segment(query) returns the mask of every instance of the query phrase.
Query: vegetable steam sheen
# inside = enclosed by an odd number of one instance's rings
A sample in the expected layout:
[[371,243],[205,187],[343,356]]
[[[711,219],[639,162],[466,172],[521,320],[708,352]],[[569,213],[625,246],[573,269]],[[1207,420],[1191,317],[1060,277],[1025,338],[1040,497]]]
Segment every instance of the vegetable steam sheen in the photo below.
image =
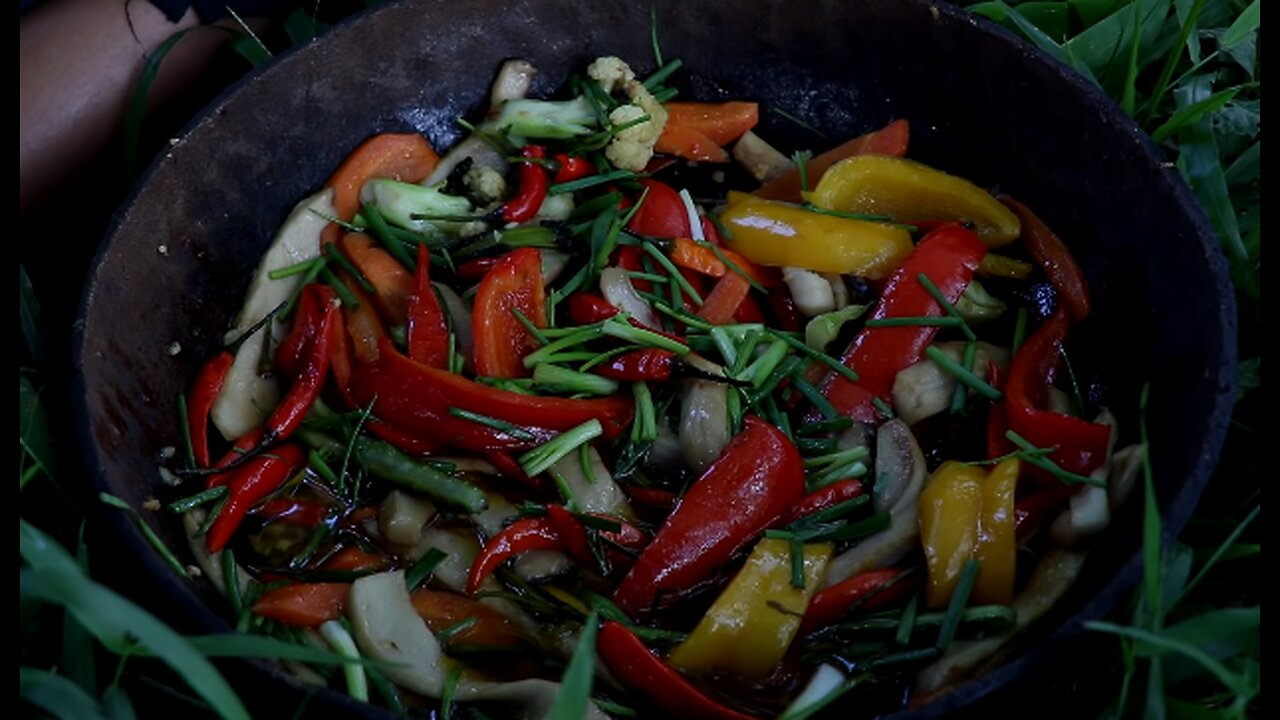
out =
[[412,715],[479,713],[476,717],[613,717],[737,718],[878,715],[927,698],[981,667],[1061,597],[1133,483],[1140,447],[1115,451],[1111,414],[1056,386],[1072,330],[1090,315],[1088,288],[1066,245],[1024,205],[909,159],[909,124],[903,119],[831,148],[775,149],[752,101],[698,102],[678,97],[678,60],[642,75],[618,57],[602,57],[572,76],[558,97],[526,97],[535,68],[525,60],[505,62],[471,134],[442,156],[418,133],[380,133],[354,149],[324,186],[298,204],[261,260],[226,344],[194,378],[186,407],[190,450],[173,470],[184,479],[180,509],[196,559],[233,602],[241,628],[361,659],[337,673],[293,663],[300,677]]

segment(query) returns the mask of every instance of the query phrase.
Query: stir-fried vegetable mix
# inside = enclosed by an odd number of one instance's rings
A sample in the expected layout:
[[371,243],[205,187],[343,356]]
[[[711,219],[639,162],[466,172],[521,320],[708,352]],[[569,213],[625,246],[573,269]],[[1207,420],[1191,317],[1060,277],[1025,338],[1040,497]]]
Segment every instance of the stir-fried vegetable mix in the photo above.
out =
[[[784,155],[756,133],[757,103],[681,101],[669,82],[677,60],[642,78],[623,60],[606,56],[570,79],[560,99],[526,98],[534,67],[523,61],[504,64],[488,111],[443,158],[420,134],[379,134],[355,148],[320,191],[298,204],[261,262],[228,343],[203,366],[186,397],[184,497],[175,501],[203,570],[228,595],[240,629],[324,647],[363,661],[339,670],[296,667],[302,677],[393,708],[465,717],[544,717],[585,702],[590,717],[662,714],[691,718],[803,717],[848,703],[870,716],[923,700],[980,667],[1061,597],[1132,482],[1131,450],[1113,453],[1116,429],[1106,410],[1059,390],[1071,330],[1090,313],[1088,286],[1065,244],[1025,205],[910,159],[905,119],[816,155]],[[729,188],[723,168],[757,182]]]

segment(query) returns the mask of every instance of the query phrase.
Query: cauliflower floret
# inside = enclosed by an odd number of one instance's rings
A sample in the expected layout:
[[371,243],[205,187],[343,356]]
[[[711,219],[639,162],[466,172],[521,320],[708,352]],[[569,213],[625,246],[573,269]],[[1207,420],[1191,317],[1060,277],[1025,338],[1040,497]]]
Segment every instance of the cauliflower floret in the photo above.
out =
[[666,110],[638,79],[627,63],[617,57],[607,56],[596,59],[588,68],[588,75],[597,82],[609,93],[623,92],[630,101],[614,109],[609,116],[610,124],[616,127],[633,122],[647,115],[647,120],[619,131],[604,149],[606,158],[618,168],[636,171],[643,170],[653,155],[653,148],[662,132],[668,117]]
[[475,165],[464,175],[464,183],[478,206],[486,206],[501,200],[505,195],[507,188],[504,176],[498,170],[486,165]]
[[596,59],[587,69],[588,76],[599,83],[606,91],[611,93],[617,90],[625,89],[627,85],[635,80],[635,74],[626,62],[615,56],[604,56]]

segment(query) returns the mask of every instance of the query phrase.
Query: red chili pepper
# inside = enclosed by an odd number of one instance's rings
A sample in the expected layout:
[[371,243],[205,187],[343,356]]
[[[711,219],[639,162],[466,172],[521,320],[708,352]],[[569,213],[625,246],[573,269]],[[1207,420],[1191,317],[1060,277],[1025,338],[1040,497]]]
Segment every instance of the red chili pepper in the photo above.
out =
[[1068,335],[1070,323],[1067,310],[1060,306],[1027,340],[1012,359],[1003,402],[1009,428],[1038,447],[1055,447],[1050,459],[1063,469],[1077,474],[1088,475],[1105,461],[1110,438],[1111,427],[1060,413],[1038,409],[1047,403],[1047,391],[1052,385],[1061,360],[1061,349]]
[[[259,427],[237,439],[231,448],[214,464],[214,468],[226,468],[260,445],[264,429]],[[227,483],[235,469],[224,472],[209,475],[205,485],[207,489]]]
[[420,456],[440,451],[446,446],[437,440],[403,431],[377,419],[370,417],[364,425],[373,435],[387,442],[397,448],[411,455]]
[[606,362],[594,367],[594,372],[602,376],[623,381],[665,381],[670,379],[677,360],[675,352],[654,348],[647,348],[627,352],[612,358]]
[[521,248],[504,255],[480,283],[473,308],[472,325],[474,340],[474,362],[477,376],[512,378],[527,376],[531,371],[523,366],[523,357],[537,347],[536,339],[514,314],[517,309],[536,327],[546,327],[546,305],[540,252],[532,248]]
[[234,362],[235,355],[228,350],[223,350],[204,364],[193,383],[187,407],[187,421],[196,463],[200,467],[208,467],[211,461],[208,434],[208,420],[213,405],[223,386],[226,376]]
[[[546,196],[549,183],[546,172],[540,163],[530,162],[521,162],[519,172],[519,189],[517,195],[503,206],[503,220],[508,223],[521,223],[532,219],[540,208]],[[535,145],[526,145],[521,152],[522,157],[533,159],[542,159],[546,157],[545,149]]]
[[630,499],[634,503],[650,508],[665,510],[670,510],[676,503],[678,496],[673,492],[666,489],[636,485],[628,485],[624,489]]
[[[645,255],[638,245],[623,245],[616,252],[616,266],[631,272],[643,272],[645,268],[643,260]],[[631,278],[632,285],[638,290],[644,292],[653,292],[652,281],[641,278]]]
[[[367,407],[373,402],[373,414],[392,427],[404,433],[472,451],[509,450],[531,447],[549,438],[553,433],[567,430],[594,418],[602,423],[604,439],[615,438],[629,424],[633,411],[632,400],[620,396],[595,399],[575,399],[519,394],[480,384],[458,375],[417,363],[398,352],[388,339],[383,339],[377,360],[353,367],[348,397],[355,407]],[[532,434],[531,438],[520,437],[450,413],[450,407],[491,417],[525,428]]]
[[918,583],[909,578],[885,586],[906,571],[893,568],[886,568],[856,575],[815,594],[810,601],[797,634],[802,636],[837,622],[844,617],[856,602],[858,609],[871,610],[881,609],[910,594]]
[[612,676],[628,689],[649,699],[674,717],[695,720],[755,720],[752,716],[727,708],[704,694],[690,683],[684,676],[667,663],[654,655],[642,641],[623,625],[614,621],[606,621],[598,632],[596,650],[601,660]]
[[288,392],[266,421],[262,442],[269,445],[289,437],[301,424],[304,417],[319,395],[328,373],[331,359],[330,342],[333,319],[338,311],[338,305],[328,304],[314,333],[303,364]]
[[[738,323],[766,323],[767,320],[758,302],[752,294],[748,293],[739,305],[733,316],[733,320]],[[777,294],[781,291],[775,290],[769,294]]]
[[[467,594],[474,595],[489,575],[505,561],[517,555],[536,550],[563,550],[578,562],[589,565],[593,560],[586,529],[582,522],[565,508],[557,505],[548,505],[546,517],[529,517],[518,519],[488,541],[472,565],[467,584]],[[646,538],[641,531],[625,523],[621,523],[620,531],[600,531],[601,536],[627,547],[638,547]],[[616,560],[621,554],[613,550],[610,555]]]
[[306,453],[297,445],[285,444],[254,457],[236,471],[228,483],[229,489],[226,499],[207,533],[207,547],[210,553],[220,551],[232,536],[250,509],[289,479],[306,462]]
[[861,496],[864,489],[861,481],[856,479],[846,479],[828,485],[813,492],[806,496],[791,508],[785,517],[780,521],[778,525],[786,525],[818,512]]
[[434,367],[448,369],[449,355],[449,331],[445,316],[429,276],[429,254],[426,244],[419,244],[413,291],[408,300],[407,325],[407,336],[408,354],[412,359]]
[[568,310],[571,321],[576,325],[588,325],[608,319],[620,311],[600,295],[582,291],[571,294],[568,300]]
[[640,235],[658,238],[669,238],[690,237],[691,232],[687,208],[678,192],[669,185],[651,178],[645,178],[638,181],[645,190],[644,199],[639,208],[632,217],[627,226],[630,231]]
[[276,352],[276,367],[285,378],[292,378],[296,376],[305,360],[305,354],[310,347],[328,306],[335,300],[336,294],[330,287],[321,283],[311,283],[302,289],[298,299],[292,328]]
[[[946,312],[917,279],[920,274],[926,275],[949,302],[956,302],[968,284],[986,252],[986,247],[977,235],[956,225],[935,229],[925,236],[904,263],[891,276],[872,315],[873,320],[901,317],[941,316]],[[920,360],[939,328],[928,326],[865,327],[855,338],[841,360],[859,375],[857,383],[832,373],[823,387],[824,394],[840,413],[862,422],[874,422],[878,416],[872,398],[887,400],[895,378],[899,371]]]
[[649,612],[662,595],[683,592],[714,575],[738,552],[780,517],[804,495],[804,473],[802,460],[793,443],[774,426],[754,416],[746,416],[744,430],[734,437],[718,458],[691,487],[619,585],[612,599],[622,609],[635,617]]
[[1088,287],[1083,274],[1066,245],[1035,213],[1019,202],[1008,196],[1003,196],[999,199],[1018,216],[1022,227],[1022,240],[1031,256],[1041,266],[1073,321],[1080,322],[1090,313],[1090,301]]
[[553,156],[558,166],[553,180],[556,184],[568,182],[586,177],[595,174],[596,169],[593,163],[585,157],[579,156],[573,156],[566,153],[558,153]]
[[284,497],[269,500],[259,506],[257,513],[264,522],[282,522],[292,525],[307,527],[314,527],[325,520],[328,510],[325,506],[316,502]]

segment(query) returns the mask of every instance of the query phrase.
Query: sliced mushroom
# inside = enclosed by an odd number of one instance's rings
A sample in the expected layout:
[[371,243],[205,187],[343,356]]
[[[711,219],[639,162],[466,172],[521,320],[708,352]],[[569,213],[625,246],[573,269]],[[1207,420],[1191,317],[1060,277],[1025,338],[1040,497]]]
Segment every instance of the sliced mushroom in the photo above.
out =
[[620,311],[627,313],[637,321],[649,327],[659,327],[659,320],[648,302],[638,294],[626,270],[618,267],[610,267],[602,270],[599,279],[599,286],[603,297],[614,307]]
[[378,527],[382,537],[392,543],[403,546],[413,546],[420,539],[423,528],[438,514],[435,505],[425,498],[398,489],[391,491],[379,506]]
[[[332,189],[325,189],[298,203],[283,223],[258,265],[233,328],[226,336],[227,341],[237,338],[291,297],[303,277],[297,274],[274,280],[269,275],[276,270],[319,257],[321,232],[335,214]],[[269,362],[271,349],[288,333],[288,324],[274,319],[265,331],[256,332],[241,344],[221,389],[211,409],[211,420],[226,440],[235,440],[260,426],[280,401],[278,381],[271,375],[263,372],[264,360]]]
[[896,562],[919,542],[917,501],[925,480],[926,470],[923,454],[906,423],[896,419],[882,425],[876,432],[875,484],[873,488],[873,505],[878,512],[889,512],[890,526],[837,556],[829,563],[823,587],[828,587],[860,573]]
[[793,169],[794,165],[790,159],[749,129],[740,137],[731,150],[732,157],[759,182],[764,184]]
[[686,465],[700,474],[715,461],[731,440],[727,402],[727,386],[722,383],[703,380],[686,380],[683,385],[684,391],[681,401],[681,414],[678,435],[682,453]]
[[413,607],[405,582],[403,569],[360,577],[353,583],[347,600],[346,613],[351,622],[353,635],[363,655],[384,664],[380,668],[385,675],[399,686],[429,697],[440,697],[452,661],[444,655],[442,647]]
[[[931,359],[926,358],[902,370],[896,375],[892,390],[893,407],[899,418],[911,426],[950,407],[957,381],[953,375],[945,370]],[[992,361],[1003,370],[1009,364],[1009,353],[1007,349],[984,342],[977,342],[973,368],[981,375]],[[936,343],[935,347],[957,362],[961,362],[967,344],[962,341]]]

